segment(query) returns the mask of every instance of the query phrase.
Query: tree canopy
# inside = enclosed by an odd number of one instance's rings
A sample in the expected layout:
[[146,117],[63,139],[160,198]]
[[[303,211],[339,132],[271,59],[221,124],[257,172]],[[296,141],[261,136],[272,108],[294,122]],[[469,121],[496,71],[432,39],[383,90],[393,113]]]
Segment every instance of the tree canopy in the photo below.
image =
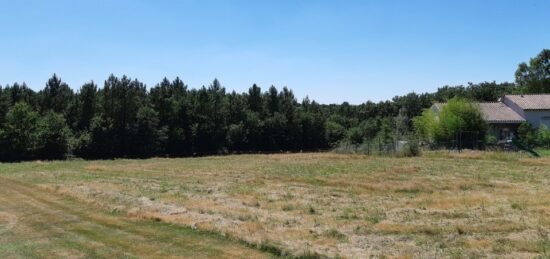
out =
[[519,64],[515,74],[516,82],[526,93],[550,93],[550,49],[543,49],[537,56],[533,58],[527,63],[523,63]]

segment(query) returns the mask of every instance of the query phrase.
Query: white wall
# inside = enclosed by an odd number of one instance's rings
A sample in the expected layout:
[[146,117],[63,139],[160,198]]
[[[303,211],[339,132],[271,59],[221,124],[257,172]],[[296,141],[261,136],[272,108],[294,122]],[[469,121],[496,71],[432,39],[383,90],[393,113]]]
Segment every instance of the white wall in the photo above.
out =
[[532,110],[534,111],[526,110],[528,111],[524,111],[525,117],[526,120],[533,125],[533,127],[537,128],[540,126],[541,122],[545,124],[550,128],[550,110]]

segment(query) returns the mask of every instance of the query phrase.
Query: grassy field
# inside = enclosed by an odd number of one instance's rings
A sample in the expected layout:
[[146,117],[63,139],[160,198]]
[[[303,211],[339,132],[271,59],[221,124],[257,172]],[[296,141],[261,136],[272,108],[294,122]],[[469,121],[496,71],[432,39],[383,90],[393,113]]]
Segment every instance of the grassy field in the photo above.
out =
[[546,148],[536,148],[535,150],[538,154],[539,155],[542,157],[550,157],[550,149]]
[[390,158],[324,153],[248,155],[171,159],[47,162],[30,162],[14,164],[0,164],[0,257],[230,257],[259,258],[279,255],[359,258],[370,257],[472,257],[545,258],[550,256],[550,158],[532,158],[516,153],[493,153],[473,152],[455,153],[428,153],[416,158]]

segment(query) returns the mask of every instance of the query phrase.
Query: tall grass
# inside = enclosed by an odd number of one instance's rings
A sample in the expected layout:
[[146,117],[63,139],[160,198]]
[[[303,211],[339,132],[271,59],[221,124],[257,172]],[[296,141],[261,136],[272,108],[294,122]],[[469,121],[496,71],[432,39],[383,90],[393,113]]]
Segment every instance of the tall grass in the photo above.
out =
[[404,141],[399,143],[379,143],[367,142],[359,145],[344,143],[335,148],[333,152],[341,154],[356,154],[369,155],[380,156],[403,157],[410,157],[421,156],[422,151],[418,142],[416,141]]

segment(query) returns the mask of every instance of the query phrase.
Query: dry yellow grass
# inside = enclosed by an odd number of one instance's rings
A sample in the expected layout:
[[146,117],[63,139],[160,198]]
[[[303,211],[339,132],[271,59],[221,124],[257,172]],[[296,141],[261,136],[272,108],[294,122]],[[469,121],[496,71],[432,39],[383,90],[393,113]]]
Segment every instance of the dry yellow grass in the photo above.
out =
[[418,158],[391,158],[323,153],[248,155],[178,159],[165,159],[26,163],[0,166],[0,176],[17,180],[54,193],[67,196],[106,211],[119,210],[119,216],[138,219],[153,219],[219,233],[260,246],[274,247],[295,255],[315,253],[331,257],[359,258],[367,256],[400,258],[433,257],[520,257],[548,256],[550,249],[550,164],[544,159],[531,159],[516,153],[465,152],[461,153],[434,152]]

